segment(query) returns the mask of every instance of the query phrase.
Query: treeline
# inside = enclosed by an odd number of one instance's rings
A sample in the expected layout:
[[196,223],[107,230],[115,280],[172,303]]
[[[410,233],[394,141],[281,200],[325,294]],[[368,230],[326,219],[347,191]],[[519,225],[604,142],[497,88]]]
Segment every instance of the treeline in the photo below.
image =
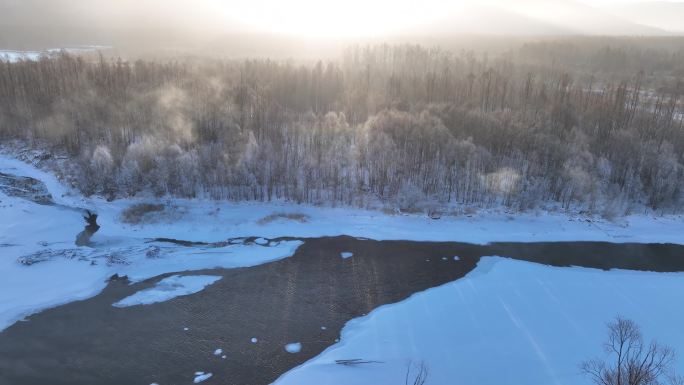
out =
[[565,68],[574,72],[600,73],[602,77],[615,78],[622,76],[632,76],[640,71],[644,72],[654,88],[667,85],[674,86],[684,75],[684,39],[676,37],[575,37],[526,43],[521,46],[517,55],[520,61],[538,64],[542,66],[554,66],[558,68]]
[[[68,152],[72,160],[67,171],[77,187],[87,194],[99,194],[112,198],[144,192],[238,200],[290,199],[298,202],[364,205],[377,202],[405,210],[439,211],[448,206],[502,206],[524,210],[554,203],[568,209],[615,215],[646,206],[659,212],[681,212],[684,205],[684,135],[681,99],[684,86],[676,77],[676,67],[668,69],[668,87],[654,87],[646,71],[605,76],[537,60],[539,54],[552,48],[525,46],[515,53],[490,57],[467,52],[455,53],[409,45],[395,46],[349,47],[338,61],[303,64],[265,60],[223,61],[206,59],[165,62],[106,59],[92,60],[66,54],[34,62],[0,63],[0,135],[5,139],[19,139]],[[643,58],[644,52],[623,52]]]

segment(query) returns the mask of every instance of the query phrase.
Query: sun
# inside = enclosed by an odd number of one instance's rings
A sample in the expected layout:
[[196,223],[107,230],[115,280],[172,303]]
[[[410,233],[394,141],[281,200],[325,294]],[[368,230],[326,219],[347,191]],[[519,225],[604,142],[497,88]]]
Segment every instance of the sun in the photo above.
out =
[[294,0],[287,1],[269,0],[254,0],[247,2],[223,2],[223,9],[227,18],[234,20],[254,30],[302,36],[313,38],[377,36],[393,33],[399,33],[409,28],[423,24],[440,17],[449,8],[453,8],[453,2],[430,0],[417,1],[407,0]]

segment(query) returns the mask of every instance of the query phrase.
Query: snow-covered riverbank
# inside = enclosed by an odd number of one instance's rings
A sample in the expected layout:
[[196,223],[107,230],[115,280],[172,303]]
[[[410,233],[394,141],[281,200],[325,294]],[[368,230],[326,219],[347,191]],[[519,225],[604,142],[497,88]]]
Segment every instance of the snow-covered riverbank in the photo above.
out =
[[[350,321],[342,331],[341,342],[332,346],[315,358],[283,375],[275,385],[330,385],[363,384],[388,385],[404,383],[408,366],[424,363],[428,371],[428,384],[465,384],[587,385],[592,382],[582,375],[578,366],[581,361],[604,356],[602,345],[606,338],[606,322],[619,315],[632,319],[640,325],[646,339],[654,338],[684,353],[684,307],[680,306],[684,283],[684,273],[660,273],[613,270],[608,272],[583,268],[559,268],[496,257],[484,257],[476,269],[464,278],[417,294],[402,302],[381,307],[364,317]],[[336,360],[358,359],[376,363],[352,365],[339,365]],[[684,373],[684,360],[680,357],[675,368]]]
[[[263,238],[254,243],[207,248],[200,246],[189,248],[146,241],[150,238],[171,238],[192,241],[215,242],[238,237],[312,237],[346,235],[384,240],[453,241],[470,243],[556,241],[584,241],[684,243],[684,217],[630,216],[616,223],[561,214],[511,214],[492,212],[434,220],[421,215],[391,215],[376,211],[346,208],[330,208],[284,203],[238,203],[177,199],[131,199],[108,202],[99,198],[85,198],[62,184],[55,176],[15,159],[0,155],[0,173],[30,177],[42,181],[58,205],[44,205],[0,193],[0,331],[25,316],[53,306],[93,296],[105,287],[107,278],[116,273],[138,281],[164,273],[190,271],[216,267],[230,268],[255,265],[290,256],[302,242],[290,241],[265,246]],[[364,318],[351,321],[343,331],[341,341],[316,358],[283,376],[278,384],[347,384],[363,378],[378,384],[402,383],[408,361],[425,362],[430,369],[430,384],[463,383],[501,383],[503,379],[517,383],[540,384],[583,383],[576,366],[579,360],[599,354],[605,322],[617,314],[627,315],[643,325],[645,333],[684,351],[684,334],[674,326],[684,324],[684,312],[674,309],[684,286],[684,275],[549,267],[498,258],[485,258],[477,269],[466,278],[413,296],[406,301],[377,309]],[[74,240],[85,224],[79,212],[68,207],[87,208],[97,213],[101,229],[92,237],[93,247],[75,247]],[[125,224],[120,217],[125,209],[136,203],[164,204],[165,209],[149,215],[141,224]],[[352,358],[384,361],[381,365],[344,366],[334,364],[334,360]],[[19,258],[31,255],[42,261],[29,266],[18,263]]]
[[[84,228],[85,222],[79,211],[71,208],[88,208],[93,210],[113,213],[106,202],[97,200],[93,201],[71,192],[52,175],[17,160],[0,157],[0,172],[12,175],[27,176],[42,181],[57,205],[41,205],[26,199],[0,194],[0,331],[23,317],[45,309],[96,295],[106,286],[107,279],[115,274],[127,276],[130,280],[139,281],[165,273],[189,271],[219,267],[223,268],[246,267],[272,261],[292,255],[301,241],[288,241],[270,245],[239,244],[222,247],[185,247],[149,241],[140,233],[127,228],[116,218],[101,223],[102,227],[93,239],[92,247],[77,247],[74,243],[77,234]],[[192,230],[180,222],[177,227],[185,228],[185,235],[192,234]]]
[[[474,214],[454,217],[448,216],[435,220],[420,214],[389,214],[378,211],[342,207],[334,208],[278,202],[248,202],[240,203],[208,200],[139,198],[118,200],[110,202],[100,198],[86,198],[62,185],[55,176],[8,156],[0,155],[0,171],[36,178],[44,182],[58,204],[88,208],[99,214],[98,221],[103,228],[93,240],[102,240],[108,236],[161,237],[207,242],[224,240],[231,237],[258,236],[273,238],[285,236],[298,237],[312,237],[346,235],[384,240],[455,241],[481,244],[500,241],[534,242],[539,241],[594,241],[660,243],[684,243],[684,215],[657,216],[647,215],[633,215],[621,218],[614,222],[599,218],[592,218],[552,212],[510,213],[493,210],[482,210]],[[142,225],[128,225],[121,222],[121,213],[135,203],[160,203],[166,205],[166,211]],[[296,214],[300,220],[287,219],[288,214]]]
[[[219,253],[191,255],[170,252],[167,258],[160,260],[145,257],[146,248],[130,248],[142,239],[163,237],[195,241],[220,241],[235,237],[254,236],[273,238],[284,236],[311,237],[346,235],[384,240],[397,239],[424,241],[454,241],[474,243],[501,241],[553,241],[586,240],[620,242],[683,242],[684,219],[680,216],[653,217],[633,216],[622,219],[619,223],[568,216],[564,214],[510,214],[491,212],[482,212],[472,216],[450,217],[434,220],[422,215],[391,215],[376,211],[347,208],[331,208],[283,203],[235,203],[180,199],[153,201],[149,199],[131,199],[108,202],[100,198],[86,198],[64,186],[54,175],[11,157],[0,155],[0,172],[34,178],[43,182],[58,205],[91,209],[99,214],[100,230],[92,239],[97,249],[81,248],[71,256],[76,259],[60,258],[29,267],[17,263],[18,258],[36,252],[74,249],[73,240],[85,223],[78,213],[61,207],[40,205],[24,199],[0,195],[0,243],[2,250],[0,273],[4,277],[0,289],[0,328],[4,328],[19,317],[44,308],[94,295],[104,287],[106,278],[115,273],[126,274],[137,279],[144,279],[157,274],[219,266],[234,267],[264,262],[291,255],[298,243],[292,242],[269,248],[256,245],[227,247],[224,254]],[[121,213],[133,204],[143,202],[163,203],[167,207],[163,213],[143,224],[132,225],[121,222]],[[122,252],[127,254],[125,264],[99,263],[83,256],[90,253],[105,259]],[[287,218],[297,213],[297,221]]]

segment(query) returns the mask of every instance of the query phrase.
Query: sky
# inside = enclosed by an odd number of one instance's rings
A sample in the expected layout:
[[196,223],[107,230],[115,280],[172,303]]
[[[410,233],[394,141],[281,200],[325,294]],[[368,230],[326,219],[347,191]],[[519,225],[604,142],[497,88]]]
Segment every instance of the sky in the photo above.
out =
[[[663,0],[582,0],[583,3],[590,5],[598,6],[613,5],[618,5],[638,3],[641,2],[641,3],[656,2]],[[684,0],[667,0],[670,2],[680,2],[684,1]]]
[[[597,8],[602,12],[628,4],[652,2],[656,0],[450,0],[287,0],[254,0],[250,1],[232,0],[215,0],[228,18],[236,18],[249,27],[289,34],[328,36],[365,36],[418,30],[436,22],[453,20],[457,24],[477,23],[481,20],[496,23],[512,22],[511,14],[547,23],[561,25],[565,28],[574,24],[581,28],[586,14],[589,23],[603,24],[610,28],[622,28],[612,18],[617,16],[611,13],[609,19],[604,15],[587,15],[586,6]],[[644,33],[644,30],[635,30],[635,34]],[[641,24],[641,20],[628,20]]]
[[[229,32],[270,33],[319,38],[371,37],[401,34],[415,34],[434,35],[439,33],[512,34],[599,34],[636,35],[663,34],[663,25],[668,31],[681,25],[684,30],[684,0],[675,3],[683,6],[676,10],[653,6],[645,12],[617,13],[611,11],[635,0],[187,0],[1,0],[0,5],[0,33],[5,33],[4,42],[17,33],[6,27],[22,27],[36,34],[57,32],[68,29],[123,31],[155,30],[183,34],[187,31],[224,33]],[[646,4],[656,4],[651,0],[641,0]]]

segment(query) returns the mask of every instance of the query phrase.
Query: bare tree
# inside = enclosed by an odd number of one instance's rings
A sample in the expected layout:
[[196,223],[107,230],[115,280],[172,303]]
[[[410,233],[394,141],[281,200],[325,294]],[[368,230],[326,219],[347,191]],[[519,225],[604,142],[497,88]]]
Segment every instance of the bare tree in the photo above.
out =
[[654,341],[647,344],[643,340],[640,328],[634,321],[618,316],[612,321],[608,323],[608,339],[604,346],[606,352],[610,359],[596,359],[583,362],[580,366],[583,373],[590,377],[595,384],[600,385],[658,385],[666,383],[674,384],[681,383],[681,379],[676,377],[672,369],[675,357],[674,351],[669,347]]
[[421,363],[414,364],[410,361],[407,368],[405,379],[405,385],[424,385],[426,382],[429,374],[428,369],[424,361],[419,362]]
[[[379,200],[385,207],[432,212],[462,205],[470,209],[499,205],[526,210],[557,202],[566,210],[611,216],[628,213],[645,204],[658,213],[684,212],[684,155],[683,82],[662,79],[681,79],[684,51],[677,46],[655,51],[651,43],[629,41],[630,49],[603,49],[603,44],[562,41],[524,44],[519,53],[479,57],[472,52],[452,52],[412,45],[349,47],[341,60],[328,62],[253,60],[138,60],[130,63],[116,58],[79,56],[63,53],[35,61],[0,62],[0,146],[20,142],[18,151],[35,148],[65,156],[66,162],[50,162],[84,194],[99,194],[113,199],[141,193],[237,200],[283,199],[311,203],[341,203],[365,207]],[[586,85],[582,80],[590,67],[594,74]],[[562,72],[551,63],[564,63]]]

